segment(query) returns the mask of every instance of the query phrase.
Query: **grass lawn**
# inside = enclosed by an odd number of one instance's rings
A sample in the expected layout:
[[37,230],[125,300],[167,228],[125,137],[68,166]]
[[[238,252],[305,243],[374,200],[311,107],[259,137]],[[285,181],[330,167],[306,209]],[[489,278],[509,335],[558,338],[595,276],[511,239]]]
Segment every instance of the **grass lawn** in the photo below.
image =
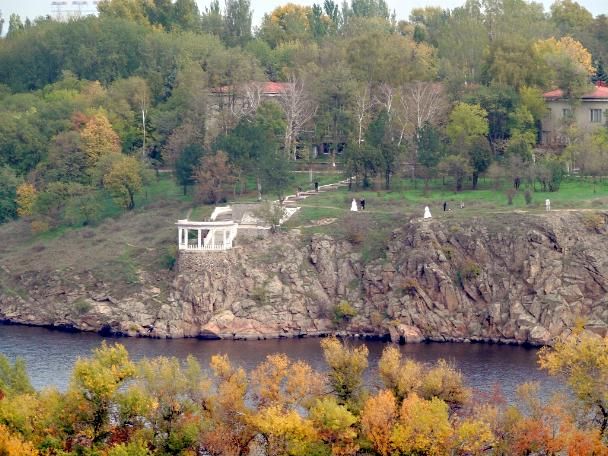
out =
[[[300,202],[301,210],[289,223],[289,227],[309,227],[321,219],[340,217],[349,212],[352,199],[366,199],[366,213],[375,214],[376,218],[389,215],[422,216],[424,207],[428,205],[434,216],[465,217],[518,210],[532,212],[542,212],[545,208],[545,199],[551,199],[551,210],[583,209],[608,209],[608,180],[595,184],[588,180],[574,178],[563,181],[560,190],[555,192],[530,191],[532,202],[526,205],[524,194],[526,190],[523,185],[513,198],[513,204],[509,206],[506,192],[510,187],[505,183],[499,190],[495,190],[489,181],[480,180],[477,190],[466,189],[461,192],[454,192],[452,183],[447,181],[445,186],[440,179],[431,182],[426,192],[423,180],[414,183],[409,179],[395,179],[391,190],[374,190],[355,188],[352,192],[345,189],[323,193]],[[443,213],[443,201],[448,203],[449,212]],[[465,209],[459,208],[462,201]]]

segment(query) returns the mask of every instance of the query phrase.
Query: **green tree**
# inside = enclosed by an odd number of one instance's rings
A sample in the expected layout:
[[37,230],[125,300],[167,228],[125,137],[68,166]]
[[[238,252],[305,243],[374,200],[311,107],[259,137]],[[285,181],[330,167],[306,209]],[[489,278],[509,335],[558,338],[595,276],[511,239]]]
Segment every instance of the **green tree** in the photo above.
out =
[[131,210],[135,208],[135,196],[141,189],[143,185],[143,175],[144,171],[140,162],[134,157],[119,155],[113,162],[107,173],[103,177],[103,184],[105,189],[109,191],[122,207]]
[[17,189],[22,182],[16,175],[12,169],[6,166],[4,167],[0,167],[0,223],[6,222],[17,217]]
[[175,171],[175,176],[179,185],[183,186],[183,194],[187,195],[187,187],[192,185],[196,182],[195,173],[197,168],[204,153],[202,146],[198,144],[190,144],[184,148],[176,160],[174,165]]
[[222,39],[229,46],[244,46],[252,37],[251,31],[252,17],[252,13],[249,0],[226,0],[225,4],[223,34]]
[[464,179],[473,172],[473,168],[471,167],[469,157],[463,154],[456,154],[452,155],[449,155],[439,163],[438,168],[441,173],[454,177],[455,189],[456,192],[462,191]]
[[9,395],[25,394],[35,392],[28,377],[24,360],[19,358],[12,363],[2,354],[0,354],[0,396]]

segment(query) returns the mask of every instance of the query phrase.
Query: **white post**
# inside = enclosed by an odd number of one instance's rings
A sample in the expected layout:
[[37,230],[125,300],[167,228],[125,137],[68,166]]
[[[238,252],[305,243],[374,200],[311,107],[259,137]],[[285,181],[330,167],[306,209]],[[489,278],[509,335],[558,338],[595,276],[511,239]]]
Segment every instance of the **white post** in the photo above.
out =
[[198,248],[198,250],[201,250],[201,229],[199,229],[197,230],[198,238],[197,236],[198,244],[197,242]]
[[185,248],[188,249],[189,247],[189,230],[190,229],[186,228],[184,230],[184,238]]
[[182,237],[182,230],[179,226],[178,228],[178,249],[180,249],[182,244],[181,245]]

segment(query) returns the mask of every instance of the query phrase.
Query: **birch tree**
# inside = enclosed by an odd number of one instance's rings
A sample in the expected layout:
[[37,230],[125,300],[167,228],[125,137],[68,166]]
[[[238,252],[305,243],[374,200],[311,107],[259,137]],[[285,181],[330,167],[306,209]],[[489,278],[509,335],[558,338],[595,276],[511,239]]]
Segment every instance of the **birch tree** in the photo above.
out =
[[316,113],[317,108],[305,86],[304,80],[291,76],[283,91],[279,92],[279,102],[284,112],[286,122],[284,140],[284,151],[288,158],[296,159],[296,151],[298,138],[303,131],[307,123],[313,118]]

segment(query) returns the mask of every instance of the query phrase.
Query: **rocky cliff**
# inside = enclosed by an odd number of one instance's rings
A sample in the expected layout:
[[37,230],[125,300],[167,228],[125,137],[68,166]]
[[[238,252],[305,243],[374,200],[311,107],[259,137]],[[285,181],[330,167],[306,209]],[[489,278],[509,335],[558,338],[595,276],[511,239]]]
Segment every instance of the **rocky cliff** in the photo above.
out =
[[362,335],[390,335],[394,340],[499,341],[512,343],[546,344],[581,320],[588,330],[604,335],[608,330],[608,243],[605,213],[497,214],[493,217],[423,221],[418,218],[396,227],[385,241],[382,255],[372,261],[361,254],[361,245],[320,233],[303,237],[297,230],[265,239],[241,239],[240,246],[228,252],[179,255],[175,273],[152,276],[140,270],[138,285],[117,294],[91,272],[73,268],[65,274],[49,274],[41,283],[39,273],[12,275],[7,267],[0,271],[0,320],[153,337],[260,338],[325,334],[337,330]]

